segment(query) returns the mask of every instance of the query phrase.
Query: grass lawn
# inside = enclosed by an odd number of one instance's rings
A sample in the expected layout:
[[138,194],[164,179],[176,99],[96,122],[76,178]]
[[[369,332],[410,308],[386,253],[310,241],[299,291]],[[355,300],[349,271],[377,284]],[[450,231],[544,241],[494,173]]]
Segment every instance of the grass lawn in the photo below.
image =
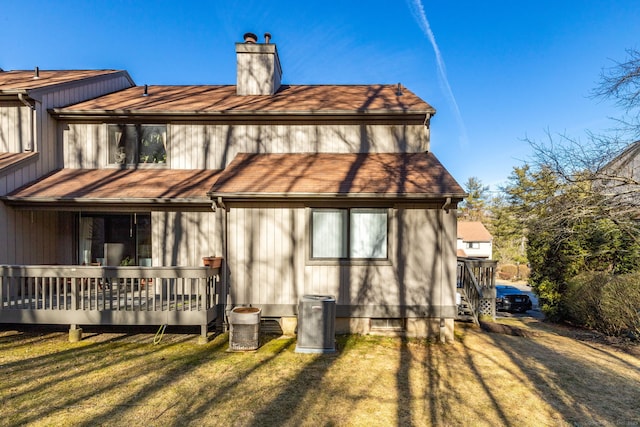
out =
[[347,425],[352,426],[414,426],[429,425],[494,426],[597,425],[640,426],[640,357],[588,339],[590,335],[524,318],[500,320],[528,331],[523,337],[489,332],[457,324],[456,343],[445,345],[398,338],[364,336],[338,336],[338,352],[333,355],[296,354],[294,337],[268,337],[257,352],[229,353],[226,334],[217,337],[206,345],[197,345],[197,335],[166,333],[159,345],[153,345],[154,334],[149,331],[113,331],[86,334],[81,343],[67,343],[67,330],[0,325],[0,425],[79,425],[176,426],[180,425],[253,426]]

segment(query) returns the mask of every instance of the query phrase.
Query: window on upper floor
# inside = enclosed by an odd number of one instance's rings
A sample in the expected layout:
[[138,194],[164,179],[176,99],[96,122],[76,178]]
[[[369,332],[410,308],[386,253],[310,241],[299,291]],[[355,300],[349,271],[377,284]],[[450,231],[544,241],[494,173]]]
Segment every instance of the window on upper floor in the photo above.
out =
[[387,259],[388,225],[388,210],[376,208],[347,208],[343,209],[312,209],[311,259],[371,259],[378,260]]
[[466,248],[469,249],[479,249],[480,247],[480,243],[478,242],[467,242],[466,244]]
[[109,163],[121,165],[150,164],[166,164],[167,160],[166,141],[167,130],[166,125],[124,124],[108,125],[109,145]]

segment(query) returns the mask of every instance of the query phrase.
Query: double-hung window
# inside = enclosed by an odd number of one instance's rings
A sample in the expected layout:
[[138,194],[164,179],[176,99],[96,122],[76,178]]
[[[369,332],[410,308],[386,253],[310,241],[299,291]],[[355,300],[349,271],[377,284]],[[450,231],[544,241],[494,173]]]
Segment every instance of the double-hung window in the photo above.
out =
[[108,152],[110,164],[128,165],[143,164],[166,164],[167,160],[166,141],[166,125],[122,124],[108,125],[109,148]]
[[383,208],[350,208],[348,209],[312,209],[311,218],[312,227],[311,244],[311,259],[371,259],[378,260],[387,259],[388,235],[388,210]]

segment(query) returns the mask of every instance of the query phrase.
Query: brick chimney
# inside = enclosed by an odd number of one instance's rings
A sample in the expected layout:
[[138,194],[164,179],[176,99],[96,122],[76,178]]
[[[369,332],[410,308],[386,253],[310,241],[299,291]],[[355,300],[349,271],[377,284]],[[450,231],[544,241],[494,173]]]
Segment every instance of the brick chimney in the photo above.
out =
[[236,43],[237,65],[237,88],[236,90],[238,95],[272,95],[277,92],[281,84],[282,71],[277,50],[275,44],[270,44],[271,34],[265,33],[265,43],[257,43],[257,36],[251,32],[244,35],[244,43]]

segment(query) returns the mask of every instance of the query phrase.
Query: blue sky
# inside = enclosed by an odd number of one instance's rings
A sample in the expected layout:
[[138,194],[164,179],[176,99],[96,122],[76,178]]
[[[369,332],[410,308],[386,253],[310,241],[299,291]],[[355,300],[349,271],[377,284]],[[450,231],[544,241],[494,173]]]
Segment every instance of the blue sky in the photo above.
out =
[[270,33],[279,50],[285,84],[336,84],[401,83],[438,109],[432,121],[432,150],[461,184],[473,175],[495,190],[531,153],[525,137],[540,141],[545,140],[547,131],[585,139],[585,129],[602,133],[614,125],[608,118],[621,115],[611,103],[590,98],[602,69],[626,58],[625,49],[640,48],[640,4],[637,0],[439,1],[416,0],[322,1],[224,1],[78,1],[0,0],[0,67],[6,70],[25,69],[115,68],[128,70],[137,84],[233,84],[235,80],[235,44],[245,32]]

